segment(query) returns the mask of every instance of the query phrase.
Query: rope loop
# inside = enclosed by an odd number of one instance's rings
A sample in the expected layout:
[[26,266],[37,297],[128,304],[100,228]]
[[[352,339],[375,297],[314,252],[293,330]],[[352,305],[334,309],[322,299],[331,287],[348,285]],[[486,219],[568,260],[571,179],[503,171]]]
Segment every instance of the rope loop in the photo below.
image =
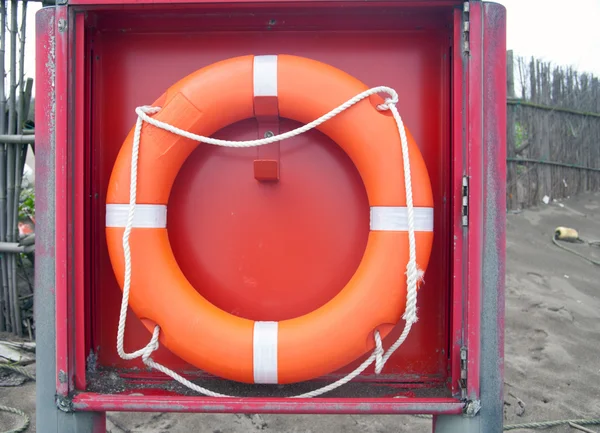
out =
[[139,117],[140,115],[141,114],[155,114],[159,112],[162,108],[163,107],[155,106],[140,106],[135,109],[136,115],[137,113]]
[[384,103],[377,106],[378,110],[391,112],[398,129],[403,159],[408,227],[409,249],[409,259],[406,270],[407,282],[407,301],[404,315],[405,325],[400,336],[387,351],[384,350],[382,340],[378,331],[374,331],[375,348],[369,357],[353,371],[339,380],[321,388],[289,398],[306,398],[315,397],[337,388],[351,381],[375,362],[375,373],[379,375],[392,354],[401,346],[408,336],[412,326],[417,320],[417,285],[420,278],[420,272],[417,267],[416,256],[415,223],[408,141],[402,119],[396,106],[399,100],[398,93],[390,87],[380,86],[364,91],[312,122],[290,131],[270,137],[246,141],[228,141],[197,135],[153,118],[152,115],[157,113],[163,108],[151,106],[140,106],[135,109],[137,117],[132,146],[130,180],[130,199],[128,216],[123,236],[123,246],[125,263],[124,280],[117,337],[117,350],[120,357],[127,360],[142,358],[144,364],[163,373],[196,392],[213,397],[232,397],[224,394],[217,393],[196,385],[175,372],[154,361],[151,356],[159,347],[160,326],[156,325],[149,343],[143,348],[131,353],[124,352],[124,341],[125,325],[130,292],[132,267],[129,240],[133,225],[137,191],[137,170],[142,128],[144,122],[158,128],[191,140],[218,146],[241,148],[259,146],[281,141],[297,136],[317,127],[348,109],[359,102],[373,95],[382,93],[388,95]]
[[382,341],[379,331],[376,330],[374,333],[375,345],[374,353],[375,357],[375,373],[380,374],[385,364],[384,359],[383,361],[384,351]]

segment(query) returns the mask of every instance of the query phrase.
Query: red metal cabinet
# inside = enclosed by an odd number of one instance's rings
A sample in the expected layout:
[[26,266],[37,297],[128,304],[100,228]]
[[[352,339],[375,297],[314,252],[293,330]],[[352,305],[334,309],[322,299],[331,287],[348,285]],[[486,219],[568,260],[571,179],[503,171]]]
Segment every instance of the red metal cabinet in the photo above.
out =
[[[466,419],[484,420],[487,432],[500,431],[502,419],[503,289],[504,241],[505,11],[497,4],[446,0],[373,2],[335,1],[202,2],[77,0],[41,10],[37,16],[37,102],[36,119],[38,244],[36,266],[36,303],[39,347],[38,402],[40,421],[72,411],[81,424],[102,426],[100,411],[115,410],[226,412],[467,414]],[[419,145],[431,177],[435,206],[435,243],[425,282],[419,293],[419,319],[406,343],[390,360],[380,376],[369,369],[350,384],[323,398],[288,400],[284,396],[328,383],[352,370],[361,360],[327,377],[281,389],[234,384],[207,375],[161,348],[155,358],[187,377],[220,391],[245,397],[217,399],[164,389],[165,377],[143,368],[142,362],[121,360],[116,353],[115,340],[121,294],[109,261],[104,237],[106,189],[116,154],[135,120],[134,107],[150,104],[173,83],[196,69],[239,54],[296,54],[325,62],[352,74],[370,86],[387,85],[400,94],[399,110]],[[192,153],[178,177],[169,202],[169,236],[184,273],[208,300],[229,312],[253,319],[279,320],[312,310],[334,296],[349,279],[361,258],[367,235],[368,206],[362,182],[349,158],[327,136],[313,132],[291,140],[278,154],[282,169],[279,186],[257,185],[251,170],[257,149],[233,150],[202,146]],[[241,140],[257,138],[259,126],[254,118],[218,131],[218,137]],[[151,336],[133,314],[129,315],[125,347],[142,347]],[[244,256],[247,273],[234,272],[228,260],[231,255]],[[436,429],[444,432],[458,417],[439,417]],[[244,217],[234,221],[222,221],[219,216],[225,208]],[[257,259],[257,232],[266,246]],[[401,332],[401,325],[383,343],[388,346]],[[295,122],[282,120],[280,130],[294,129]],[[73,429],[63,418],[63,431]],[[296,233],[284,238],[276,233]]]

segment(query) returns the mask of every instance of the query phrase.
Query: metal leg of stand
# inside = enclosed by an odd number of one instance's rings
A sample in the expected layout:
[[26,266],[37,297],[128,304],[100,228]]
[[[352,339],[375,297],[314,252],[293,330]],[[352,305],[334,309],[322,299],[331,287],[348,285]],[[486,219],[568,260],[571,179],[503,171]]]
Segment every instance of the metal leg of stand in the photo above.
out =
[[468,417],[461,415],[442,415],[438,416],[435,416],[433,422],[433,433],[484,433],[485,430],[482,427],[481,417],[480,415],[473,417]]

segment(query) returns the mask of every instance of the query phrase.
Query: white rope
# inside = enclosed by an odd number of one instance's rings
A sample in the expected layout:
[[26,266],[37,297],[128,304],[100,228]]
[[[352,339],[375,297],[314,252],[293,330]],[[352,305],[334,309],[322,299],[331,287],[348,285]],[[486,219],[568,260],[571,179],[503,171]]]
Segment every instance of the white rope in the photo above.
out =
[[396,123],[401,141],[401,147],[403,158],[408,226],[409,250],[409,259],[406,270],[407,282],[407,298],[404,316],[405,326],[400,336],[392,346],[385,353],[379,331],[374,331],[375,348],[372,354],[356,369],[341,379],[326,386],[307,393],[289,397],[293,398],[306,398],[315,397],[337,388],[349,382],[358,376],[375,361],[375,374],[380,374],[391,355],[401,346],[408,336],[412,326],[417,320],[417,284],[420,277],[416,261],[415,223],[408,143],[403,121],[397,109],[398,95],[394,89],[384,86],[379,86],[362,92],[314,121],[291,131],[267,138],[247,141],[228,141],[197,135],[155,119],[149,116],[160,111],[161,107],[142,106],[136,108],[137,119],[134,134],[131,159],[130,190],[129,212],[123,236],[123,246],[125,262],[124,282],[117,337],[117,350],[120,357],[129,360],[141,357],[146,365],[161,372],[194,391],[212,397],[232,397],[227,395],[214,392],[196,385],[170,369],[152,360],[151,355],[159,346],[159,337],[160,327],[156,325],[149,343],[143,348],[131,353],[124,352],[124,343],[125,325],[131,285],[131,253],[129,240],[134,220],[137,189],[137,170],[142,124],[146,122],[156,127],[191,140],[213,145],[238,148],[259,146],[280,141],[294,137],[313,129],[374,94],[384,93],[390,96],[377,109],[381,111],[390,110]]

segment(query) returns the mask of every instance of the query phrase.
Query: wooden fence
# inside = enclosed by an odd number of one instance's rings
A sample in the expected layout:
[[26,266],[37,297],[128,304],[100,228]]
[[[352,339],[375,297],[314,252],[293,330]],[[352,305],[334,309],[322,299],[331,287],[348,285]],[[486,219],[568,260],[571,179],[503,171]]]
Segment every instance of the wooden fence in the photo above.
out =
[[510,210],[538,205],[546,197],[551,200],[563,198],[583,192],[600,190],[600,85],[598,77],[576,71],[571,68],[557,67],[539,60],[516,57],[509,51],[507,55],[507,84],[508,88],[507,123],[507,152],[508,156],[507,205]]

